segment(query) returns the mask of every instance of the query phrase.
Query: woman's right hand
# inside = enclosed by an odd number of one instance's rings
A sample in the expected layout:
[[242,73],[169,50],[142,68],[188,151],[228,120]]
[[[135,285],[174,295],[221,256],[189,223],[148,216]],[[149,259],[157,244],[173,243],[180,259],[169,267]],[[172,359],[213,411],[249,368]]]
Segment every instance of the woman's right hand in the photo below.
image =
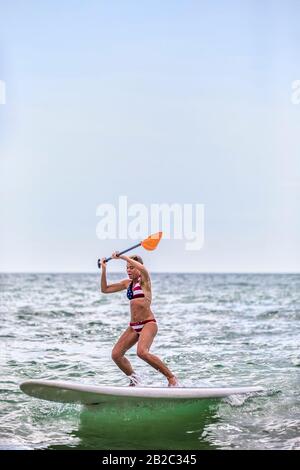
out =
[[104,257],[105,258],[101,258],[100,264],[102,269],[106,269],[106,258]]

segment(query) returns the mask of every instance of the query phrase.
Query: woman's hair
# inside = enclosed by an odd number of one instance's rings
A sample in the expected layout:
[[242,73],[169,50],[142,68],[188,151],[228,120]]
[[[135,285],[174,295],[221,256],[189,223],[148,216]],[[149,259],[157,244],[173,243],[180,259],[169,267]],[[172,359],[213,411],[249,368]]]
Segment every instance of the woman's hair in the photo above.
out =
[[129,257],[129,258],[134,260],[142,264],[143,264],[143,260],[142,259],[139,255],[133,255]]

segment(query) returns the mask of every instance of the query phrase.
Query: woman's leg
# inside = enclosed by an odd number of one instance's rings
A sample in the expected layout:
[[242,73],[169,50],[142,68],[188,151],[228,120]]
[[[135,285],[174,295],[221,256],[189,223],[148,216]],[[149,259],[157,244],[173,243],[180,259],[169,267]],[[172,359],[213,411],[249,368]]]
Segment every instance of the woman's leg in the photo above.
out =
[[148,322],[143,328],[139,336],[139,340],[137,350],[137,355],[146,362],[153,367],[161,372],[168,380],[170,385],[176,385],[177,381],[175,376],[165,364],[156,356],[150,353],[149,350],[158,330],[157,324],[153,322]]
[[136,344],[139,338],[137,333],[129,326],[127,329],[121,336],[115,345],[112,351],[112,359],[117,365],[126,375],[130,376],[133,372],[133,370],[129,360],[124,357],[126,351]]

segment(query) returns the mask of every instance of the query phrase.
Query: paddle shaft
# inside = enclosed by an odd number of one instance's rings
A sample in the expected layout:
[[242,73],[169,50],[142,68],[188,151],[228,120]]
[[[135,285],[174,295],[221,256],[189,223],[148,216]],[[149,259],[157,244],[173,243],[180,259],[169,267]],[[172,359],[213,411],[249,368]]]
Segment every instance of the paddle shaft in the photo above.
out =
[[[132,246],[129,248],[118,253],[120,255],[121,255],[131,250],[140,246],[141,246],[141,242],[137,244],[133,246]],[[98,266],[99,270],[101,266],[101,261],[102,260],[98,259]],[[111,261],[110,260],[114,258],[110,257],[108,258],[107,259],[106,257],[105,262]]]

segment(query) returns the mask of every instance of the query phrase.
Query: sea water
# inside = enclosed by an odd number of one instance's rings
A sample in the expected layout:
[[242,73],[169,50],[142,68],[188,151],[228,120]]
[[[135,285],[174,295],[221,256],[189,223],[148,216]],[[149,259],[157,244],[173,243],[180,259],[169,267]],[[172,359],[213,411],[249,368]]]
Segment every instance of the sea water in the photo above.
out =
[[[300,331],[300,274],[152,274],[153,309],[160,329],[150,351],[163,359],[180,380],[182,386],[233,386],[260,385],[266,389],[265,393],[252,396],[232,396],[227,399],[205,400],[177,404],[160,401],[124,407],[109,406],[83,407],[79,405],[64,405],[31,398],[22,393],[18,387],[21,382],[30,379],[68,380],[74,382],[101,385],[127,386],[128,380],[111,359],[111,349],[129,323],[129,305],[125,292],[108,295],[100,294],[98,274],[0,274],[1,358],[0,448],[5,449],[289,449],[300,449],[300,392],[299,387],[300,357],[299,347]],[[167,386],[165,378],[136,356],[136,346],[126,354],[146,386]],[[108,279],[117,280],[123,275],[111,274]]]

